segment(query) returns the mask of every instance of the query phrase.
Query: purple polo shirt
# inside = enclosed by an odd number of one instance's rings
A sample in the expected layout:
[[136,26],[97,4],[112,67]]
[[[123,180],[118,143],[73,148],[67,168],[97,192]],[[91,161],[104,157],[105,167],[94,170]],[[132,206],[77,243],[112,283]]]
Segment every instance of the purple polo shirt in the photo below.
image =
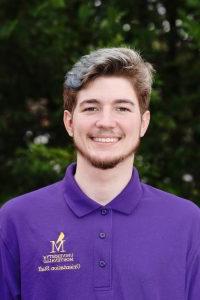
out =
[[31,300],[91,300],[96,299],[133,300],[200,300],[200,215],[199,208],[191,202],[162,191],[140,182],[137,170],[134,168],[131,180],[121,193],[106,206],[102,206],[86,196],[81,190],[74,179],[76,165],[72,164],[68,168],[63,180],[54,184],[8,201],[0,211],[0,300],[16,299]]

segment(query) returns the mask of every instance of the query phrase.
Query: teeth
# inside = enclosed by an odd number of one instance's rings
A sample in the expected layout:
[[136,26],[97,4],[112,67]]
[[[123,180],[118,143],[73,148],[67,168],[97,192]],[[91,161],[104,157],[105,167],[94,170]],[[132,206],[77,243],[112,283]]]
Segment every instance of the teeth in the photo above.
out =
[[118,140],[118,138],[93,138],[94,141],[99,142],[106,143],[117,142]]

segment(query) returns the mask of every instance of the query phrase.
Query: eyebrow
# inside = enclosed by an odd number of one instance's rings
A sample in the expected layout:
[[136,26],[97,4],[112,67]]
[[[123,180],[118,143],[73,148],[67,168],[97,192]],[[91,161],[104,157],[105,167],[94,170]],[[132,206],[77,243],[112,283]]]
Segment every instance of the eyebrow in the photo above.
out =
[[[131,104],[132,106],[136,105],[129,99],[117,99],[112,102],[115,104],[123,104],[121,103],[127,104]],[[100,101],[96,99],[86,99],[88,100],[83,100],[80,104],[80,106],[83,106],[85,104],[100,104],[101,101]]]

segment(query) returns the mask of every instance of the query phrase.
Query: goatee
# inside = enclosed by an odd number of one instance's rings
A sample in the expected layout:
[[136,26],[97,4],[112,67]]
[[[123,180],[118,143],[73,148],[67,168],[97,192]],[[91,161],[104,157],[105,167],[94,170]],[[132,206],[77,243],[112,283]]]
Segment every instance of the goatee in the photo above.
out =
[[73,139],[75,149],[76,149],[78,153],[80,153],[82,157],[86,159],[93,167],[103,170],[111,169],[115,167],[120,163],[132,156],[138,151],[140,144],[140,138],[138,138],[138,140],[136,144],[130,150],[130,151],[125,154],[112,159],[112,158],[108,160],[101,160],[97,158],[93,157],[87,153],[76,143],[75,139]]

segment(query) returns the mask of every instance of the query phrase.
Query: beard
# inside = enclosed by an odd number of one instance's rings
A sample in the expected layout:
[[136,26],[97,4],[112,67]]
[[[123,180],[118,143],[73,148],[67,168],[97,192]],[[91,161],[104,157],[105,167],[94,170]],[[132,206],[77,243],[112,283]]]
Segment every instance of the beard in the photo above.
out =
[[111,169],[115,167],[120,163],[124,161],[128,158],[134,155],[138,151],[140,144],[140,137],[139,137],[136,144],[134,144],[130,150],[126,153],[117,157],[108,159],[100,159],[92,156],[86,152],[81,147],[76,141],[75,138],[73,138],[74,146],[77,152],[84,158],[94,167],[98,169],[104,170]]

